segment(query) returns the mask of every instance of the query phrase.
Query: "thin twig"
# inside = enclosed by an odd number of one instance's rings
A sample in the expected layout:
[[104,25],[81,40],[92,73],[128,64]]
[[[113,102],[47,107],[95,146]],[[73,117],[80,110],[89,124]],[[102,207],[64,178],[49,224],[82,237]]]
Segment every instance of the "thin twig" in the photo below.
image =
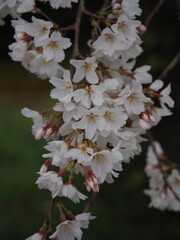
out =
[[85,213],[89,212],[89,211],[92,207],[98,195],[98,193],[95,193],[93,192],[86,204],[83,211]]
[[180,50],[177,54],[165,69],[161,74],[160,73],[159,79],[165,79],[169,73],[171,71],[172,71],[173,68],[177,65],[180,60]]
[[167,176],[163,168],[161,162],[162,164],[162,160],[157,151],[155,146],[155,142],[150,132],[148,130],[147,135],[148,139],[154,153],[156,157],[159,164],[159,167],[162,174],[165,185],[166,186],[167,186],[174,196],[176,200],[180,202],[180,198],[179,197],[176,193],[172,187],[168,182],[167,180]]
[[70,25],[66,27],[62,27],[58,29],[62,32],[65,32],[73,30],[75,30],[75,25]]
[[159,10],[166,0],[160,0],[154,8],[147,18],[145,22],[145,26],[147,27],[151,24],[150,23]]
[[54,198],[53,200],[52,198],[50,205],[48,213],[46,219],[45,217],[44,224],[42,225],[48,226],[47,232],[46,230],[43,235],[43,240],[49,240],[49,237],[52,232],[52,216],[53,212],[54,204],[56,200],[56,198]]
[[34,11],[39,14],[40,14],[45,17],[45,18],[51,22],[55,25],[57,25],[52,19],[39,8],[35,6],[34,7]]
[[105,17],[101,16],[100,17],[97,13],[93,13],[89,11],[86,9],[85,10],[84,8],[83,13],[90,16],[94,18],[101,19],[105,19]]
[[53,212],[54,204],[56,200],[57,199],[52,199],[49,210],[48,215],[49,226],[48,227],[48,233],[51,233],[52,231],[52,216]]

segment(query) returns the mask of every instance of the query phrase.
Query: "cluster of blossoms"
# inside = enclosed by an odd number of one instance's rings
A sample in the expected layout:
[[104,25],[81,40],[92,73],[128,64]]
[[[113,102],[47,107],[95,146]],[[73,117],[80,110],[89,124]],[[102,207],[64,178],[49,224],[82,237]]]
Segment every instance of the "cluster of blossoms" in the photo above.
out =
[[159,143],[155,141],[154,146],[156,150],[157,156],[156,155],[153,150],[152,147],[149,147],[147,155],[147,164],[145,170],[149,178],[149,183],[150,189],[144,191],[148,196],[150,196],[151,200],[150,206],[161,209],[162,210],[166,209],[176,211],[180,211],[180,177],[179,166],[176,165],[170,162],[169,161],[164,154],[162,149]]
[[[10,55],[14,61],[20,61],[26,69],[42,78],[50,78],[49,82],[54,86],[51,92],[50,97],[58,101],[52,109],[39,112],[24,108],[21,113],[27,117],[33,119],[34,124],[31,131],[37,140],[44,137],[48,142],[45,148],[48,152],[43,154],[44,162],[39,172],[39,177],[36,182],[39,188],[49,190],[60,211],[60,222],[55,232],[48,233],[50,239],[68,240],[81,239],[82,233],[81,228],[87,228],[90,220],[94,218],[88,213],[73,215],[62,203],[63,196],[76,203],[87,198],[85,194],[80,192],[74,182],[76,175],[81,175],[87,191],[99,192],[99,185],[105,182],[112,183],[122,169],[122,162],[128,162],[137,154],[141,152],[141,142],[145,140],[142,136],[149,129],[160,121],[161,117],[171,115],[170,109],[175,104],[170,96],[170,85],[164,88],[161,80],[152,81],[152,77],[149,73],[150,66],[135,67],[135,59],[142,53],[140,34],[147,29],[135,17],[141,15],[141,10],[139,6],[139,0],[126,0],[120,1],[112,0],[110,5],[111,13],[104,11],[102,22],[108,25],[93,39],[88,42],[91,54],[85,57],[79,56],[75,59],[70,59],[71,71],[63,68],[60,64],[65,58],[64,50],[71,46],[71,40],[64,37],[59,26],[53,22],[40,19],[33,16],[32,22],[28,22],[20,17],[18,12],[37,11],[34,0],[18,1],[6,1],[0,1],[0,5],[3,18],[6,14],[6,10],[18,16],[18,20],[12,20],[12,25],[15,30],[15,42],[10,45]],[[152,190],[145,191],[153,198],[151,205],[163,208],[167,207],[174,210],[179,210],[179,203],[174,206],[171,194],[167,188],[167,195],[163,192],[164,196],[168,196],[168,201],[162,198],[163,180],[157,167],[147,170],[149,176],[153,179],[158,175],[158,183],[152,180]],[[49,2],[53,8],[70,7],[72,2],[76,3],[78,0],[44,0],[40,2]],[[41,228],[39,232],[28,238],[28,240],[42,240],[47,232],[48,223]],[[173,182],[178,173],[174,170],[168,178],[168,182]],[[102,27],[100,23],[98,29]]]

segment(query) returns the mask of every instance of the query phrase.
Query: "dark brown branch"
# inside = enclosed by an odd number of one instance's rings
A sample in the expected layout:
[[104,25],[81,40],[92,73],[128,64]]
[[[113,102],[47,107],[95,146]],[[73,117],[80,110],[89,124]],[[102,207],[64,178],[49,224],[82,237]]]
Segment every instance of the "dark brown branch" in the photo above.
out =
[[73,30],[75,30],[75,25],[70,25],[66,27],[62,27],[58,29],[62,32],[65,32]]
[[86,204],[84,209],[83,212],[85,213],[89,212],[93,205],[98,195],[98,193],[95,193],[93,192]]
[[54,198],[53,200],[52,198],[50,205],[47,217],[46,218],[44,221],[44,226],[45,224],[48,228],[47,231],[44,232],[43,236],[43,240],[49,240],[49,236],[51,235],[52,231],[52,216],[53,212],[54,204],[56,200],[56,198]]
[[84,0],[80,0],[77,12],[75,24],[75,26],[74,24],[75,28],[74,31],[75,29],[74,43],[72,57],[72,59],[75,59],[78,55],[79,57],[79,43],[80,27],[82,15],[82,13],[84,9]]
[[[97,15],[99,14],[97,13],[93,13],[89,11],[86,9],[85,10],[84,8],[83,13],[90,16],[94,18],[101,19],[105,19],[105,17]],[[98,10],[98,12],[99,12],[99,11]]]
[[164,183],[167,188],[169,188],[169,189],[172,193],[174,196],[176,200],[180,202],[180,198],[179,197],[176,193],[172,187],[168,182],[167,179],[167,175],[162,166],[162,161],[161,157],[158,153],[155,146],[155,142],[151,134],[149,133],[151,132],[147,132],[147,136],[150,144],[155,155],[159,164],[159,168],[163,177]]
[[147,18],[145,22],[145,26],[147,27],[151,24],[150,23],[154,17],[158,12],[159,10],[166,0],[160,0],[154,8]]
[[166,78],[170,71],[172,71],[173,68],[177,65],[180,60],[180,50],[177,54],[165,69],[161,74],[159,77],[159,79],[165,79]]
[[52,216],[53,212],[54,204],[56,200],[54,199],[52,199],[49,210],[48,215],[48,219],[49,223],[48,221],[49,225],[48,228],[48,233],[51,233],[52,231]]
[[52,19],[39,8],[34,5],[34,11],[39,14],[40,14],[45,17],[45,18],[51,22],[55,25],[57,25]]

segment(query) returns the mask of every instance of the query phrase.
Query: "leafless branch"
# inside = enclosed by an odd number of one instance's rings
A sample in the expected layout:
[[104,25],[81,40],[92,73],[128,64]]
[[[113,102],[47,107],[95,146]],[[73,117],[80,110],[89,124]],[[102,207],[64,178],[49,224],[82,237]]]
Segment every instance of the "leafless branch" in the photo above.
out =
[[83,13],[90,16],[91,17],[99,19],[106,19],[102,16],[100,16],[96,13],[93,13],[89,11],[86,9],[85,10],[84,8]]
[[159,77],[159,79],[165,79],[169,73],[171,71],[172,71],[173,68],[176,67],[177,63],[178,64],[180,60],[180,50],[177,54],[165,69],[161,74]]
[[84,0],[80,0],[77,12],[75,24],[75,26],[74,24],[75,28],[74,31],[75,29],[74,43],[72,57],[73,59],[77,57],[79,54],[79,43],[80,27],[82,15],[82,13],[84,9]]
[[154,17],[158,12],[159,10],[166,0],[160,0],[157,4],[153,9],[152,11],[147,18],[145,22],[145,26],[147,27],[151,24],[150,23]]
[[93,192],[86,204],[84,209],[83,212],[85,213],[89,212],[89,211],[92,207],[98,195],[98,193],[95,193]]
[[47,217],[46,218],[44,221],[44,224],[48,226],[48,228],[47,232],[44,232],[43,236],[43,240],[49,240],[49,237],[52,232],[52,216],[53,212],[54,204],[56,200],[56,198],[54,198],[53,200],[52,198],[50,205]]

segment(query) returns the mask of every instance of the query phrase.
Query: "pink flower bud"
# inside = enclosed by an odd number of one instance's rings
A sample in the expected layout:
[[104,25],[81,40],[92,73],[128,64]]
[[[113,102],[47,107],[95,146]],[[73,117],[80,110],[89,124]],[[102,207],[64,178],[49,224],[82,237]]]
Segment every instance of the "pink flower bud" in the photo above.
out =
[[147,122],[149,122],[149,118],[147,114],[145,113],[142,114],[142,119]]
[[138,26],[138,30],[140,30],[142,32],[146,32],[147,30],[146,26],[141,24],[141,25]]
[[92,176],[93,181],[95,185],[98,185],[98,181],[96,177],[94,176]]
[[91,190],[90,186],[88,185],[86,185],[86,188],[89,193]]
[[143,129],[147,130],[150,129],[150,124],[145,121],[142,119],[139,120],[139,124]]
[[38,129],[36,133],[35,138],[37,140],[41,139],[42,135],[43,137],[45,133],[45,130],[43,128],[39,128],[41,129]]
[[93,192],[99,192],[99,185],[95,185],[93,189]]
[[51,127],[47,129],[46,134],[45,134],[47,138],[51,137],[51,136],[53,132],[52,128]]
[[155,117],[151,114],[150,113],[149,117],[152,122],[156,122],[156,121]]
[[45,164],[43,164],[40,169],[41,174],[42,173],[47,172],[48,168],[49,167]]
[[87,180],[87,181],[91,189],[92,188],[93,189],[94,188],[94,184],[92,180],[90,179]]
[[16,39],[19,40],[23,40],[24,38],[24,33],[20,32],[22,33],[17,33],[16,35]]

